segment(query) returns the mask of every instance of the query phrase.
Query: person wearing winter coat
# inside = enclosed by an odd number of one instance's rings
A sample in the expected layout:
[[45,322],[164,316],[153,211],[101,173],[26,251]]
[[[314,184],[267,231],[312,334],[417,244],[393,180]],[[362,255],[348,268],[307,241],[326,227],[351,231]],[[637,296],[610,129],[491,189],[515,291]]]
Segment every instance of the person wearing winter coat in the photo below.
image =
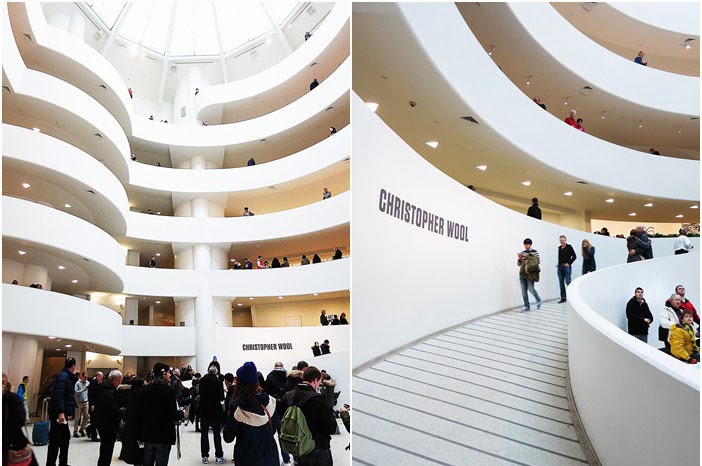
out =
[[144,380],[140,378],[135,378],[131,383],[131,388],[127,390],[128,396],[126,407],[125,425],[121,437],[122,445],[119,459],[129,464],[143,464],[143,449],[139,448],[137,439],[139,426],[139,417],[142,409],[141,398],[141,394],[144,384]]
[[678,294],[673,294],[668,301],[666,301],[665,307],[659,312],[659,340],[664,342],[665,348],[670,351],[669,333],[671,326],[681,323],[682,309],[680,306],[681,302],[681,298]]
[[253,362],[247,362],[236,371],[237,383],[235,387],[234,399],[227,412],[224,431],[224,442],[231,443],[236,439],[234,450],[234,463],[238,465],[257,466],[279,466],[278,448],[274,436],[279,427],[280,422],[276,414],[276,400],[261,390],[258,381],[258,372]]
[[635,294],[628,302],[626,308],[626,315],[628,323],[628,333],[647,344],[649,328],[653,318],[647,303],[643,297],[645,291],[640,287],[636,287]]
[[691,311],[683,310],[681,323],[672,325],[670,329],[670,347],[671,355],[690,364],[695,364],[699,361],[700,355],[700,350],[695,341],[695,331],[692,325],[693,320]]
[[532,248],[532,239],[526,238],[523,243],[525,249],[518,254],[519,277],[524,305],[522,312],[530,311],[530,305],[527,291],[531,292],[537,301],[537,309],[541,308],[542,301],[534,287],[534,284],[539,281],[540,275],[540,260],[538,251]]

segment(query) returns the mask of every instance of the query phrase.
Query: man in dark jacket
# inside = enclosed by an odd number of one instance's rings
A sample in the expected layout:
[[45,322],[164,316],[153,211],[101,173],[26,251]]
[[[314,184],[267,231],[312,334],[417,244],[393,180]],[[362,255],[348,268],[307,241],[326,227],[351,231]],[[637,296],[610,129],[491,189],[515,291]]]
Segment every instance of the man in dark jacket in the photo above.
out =
[[649,328],[653,318],[647,303],[643,297],[645,291],[640,287],[635,288],[635,295],[628,301],[626,308],[626,315],[628,322],[628,333],[634,336],[643,342],[647,343]]
[[174,392],[170,387],[170,374],[169,367],[162,363],[156,363],[154,367],[154,380],[142,390],[142,402],[143,410],[140,424],[141,426],[138,439],[144,442],[144,466],[167,466],[171,447],[176,441],[176,423],[184,418],[184,414],[177,406]]
[[95,418],[96,424],[100,437],[100,445],[99,456],[97,466],[109,466],[112,460],[113,452],[121,417],[120,410],[117,403],[117,388],[120,384],[122,380],[122,373],[117,370],[113,370],[109,373],[108,378],[97,391],[97,398],[95,401]]
[[48,408],[48,413],[50,420],[49,441],[48,446],[46,466],[55,466],[57,457],[59,461],[59,466],[68,466],[68,450],[70,439],[70,431],[68,421],[69,416],[74,416],[75,410],[74,386],[76,381],[74,374],[76,366],[76,360],[73,358],[68,358],[65,362],[63,370],[56,376],[51,394],[51,399]]
[[[327,406],[323,397],[317,393],[322,383],[322,375],[319,369],[313,366],[308,366],[303,374],[303,381],[292,392],[293,403],[297,404],[306,397],[312,395],[300,408],[304,415],[309,429],[315,441],[315,449],[311,452],[295,459],[296,465],[301,466],[329,466],[333,465],[330,447],[331,436],[336,432],[337,425],[333,410]],[[288,406],[287,394],[280,403],[283,414]]]
[[97,396],[96,390],[101,386],[104,376],[102,372],[98,371],[92,379],[88,387],[88,398],[89,410],[90,424],[87,429],[91,441],[95,442],[99,441],[96,425],[94,418],[94,407]]
[[276,362],[272,371],[266,376],[265,392],[277,399],[279,399],[285,394],[286,372],[282,362]]
[[558,248],[558,268],[557,268],[561,300],[560,298],[559,303],[566,303],[566,286],[570,284],[571,280],[572,264],[576,259],[577,257],[574,250],[571,245],[567,244],[567,239],[563,234],[559,238],[560,244]]
[[530,217],[538,219],[542,219],[542,213],[538,203],[538,198],[534,197],[536,198],[532,198],[532,204],[529,208],[527,214]]
[[203,463],[207,464],[209,460],[209,452],[210,448],[209,439],[209,428],[212,427],[214,440],[216,464],[223,464],[224,455],[222,447],[221,433],[223,412],[221,402],[224,401],[224,393],[223,386],[218,377],[218,372],[216,366],[212,365],[208,369],[208,374],[202,377],[199,383],[199,393],[200,399],[198,407],[201,419],[201,455]]

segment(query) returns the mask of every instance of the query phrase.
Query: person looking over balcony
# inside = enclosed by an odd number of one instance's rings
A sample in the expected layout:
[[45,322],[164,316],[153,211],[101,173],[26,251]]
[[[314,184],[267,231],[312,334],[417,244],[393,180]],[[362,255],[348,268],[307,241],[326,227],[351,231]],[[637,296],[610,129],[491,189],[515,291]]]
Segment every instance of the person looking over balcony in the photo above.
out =
[[310,264],[310,262],[306,255],[303,254],[301,258],[301,266],[308,265]]
[[693,319],[692,312],[687,310],[682,310],[682,322],[672,325],[670,331],[670,349],[671,355],[690,364],[696,364],[700,357],[700,350],[695,341],[695,331],[692,325]]
[[313,257],[312,264],[321,263],[321,259],[318,254],[315,253]]
[[583,132],[586,132],[584,127],[582,126],[583,120],[582,118],[578,118],[576,122],[575,128]]
[[534,97],[533,100],[536,104],[542,108],[542,109],[547,110],[546,105],[542,103],[541,104],[540,97],[536,96],[538,97]]
[[148,267],[150,268],[154,268],[156,267],[156,263],[155,256],[151,256],[151,258],[148,262]]
[[329,199],[332,195],[332,194],[325,186],[323,189],[323,200]]
[[538,198],[534,197],[533,199],[532,197],[532,204],[529,208],[526,214],[530,217],[538,219],[542,219],[542,213],[538,203]]
[[246,216],[254,216],[255,214],[251,211],[247,208],[249,207],[244,207],[243,214],[241,215]]
[[639,51],[638,55],[637,56],[634,60],[635,63],[645,66],[647,66],[647,61],[643,61],[644,53],[643,51]]
[[309,90],[311,91],[316,88],[319,84],[318,80],[315,77],[312,82],[311,82],[309,86]]
[[669,339],[670,328],[681,322],[682,318],[681,297],[677,294],[673,294],[667,302],[666,300],[665,307],[659,312],[659,340],[664,342],[666,352],[670,352],[671,346]]
[[595,255],[595,247],[590,244],[588,240],[582,240],[582,258],[583,256],[582,273],[583,275],[596,270]]
[[575,116],[577,112],[574,109],[570,111],[570,116],[565,119],[565,122],[571,126],[576,127],[577,123],[576,124]]

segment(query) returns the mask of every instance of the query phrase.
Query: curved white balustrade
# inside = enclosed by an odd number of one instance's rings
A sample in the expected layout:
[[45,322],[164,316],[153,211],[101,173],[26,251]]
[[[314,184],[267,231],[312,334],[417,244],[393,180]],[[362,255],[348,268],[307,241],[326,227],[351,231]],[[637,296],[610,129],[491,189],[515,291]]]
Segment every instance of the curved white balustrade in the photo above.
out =
[[[337,2],[324,20],[311,39],[277,64],[255,75],[233,82],[215,85],[201,89],[195,101],[197,119],[210,122],[221,122],[223,105],[238,108],[253,104],[252,98],[259,100],[272,91],[281,95],[286,94],[280,89],[307,89],[309,82],[302,76],[313,62],[327,62],[340,53],[349,54],[351,3]],[[272,103],[273,107],[266,110],[272,111],[290,103],[283,100]],[[291,90],[290,93],[297,95],[299,91]],[[325,63],[324,68],[330,68],[329,63]]]
[[617,10],[623,14],[648,25],[678,33],[682,35],[691,36],[699,41],[700,31],[700,5],[696,2],[661,2],[657,3],[639,2],[632,3],[618,2],[607,3],[611,7]]
[[196,352],[196,340],[195,327],[151,326],[136,326],[125,325],[119,330],[123,341],[123,347],[120,356],[165,356],[170,357],[175,355],[180,356],[194,356]]
[[292,103],[276,111],[257,118],[241,122],[211,126],[191,126],[166,124],[146,119],[136,119],[133,123],[133,135],[136,139],[150,143],[186,147],[215,147],[231,145],[260,140],[302,124],[325,111],[328,107],[347,95],[350,87],[351,61],[350,56],[330,77],[314,90]]
[[135,295],[185,297],[195,297],[206,291],[214,297],[226,297],[233,298],[241,296],[251,297],[264,296],[287,296],[342,291],[350,289],[350,260],[345,258],[340,260],[324,262],[307,266],[260,270],[215,270],[163,269],[129,266],[123,267],[122,276],[125,283],[123,293]]
[[[27,49],[35,59],[30,66],[34,69],[54,76],[75,86],[95,99],[112,114],[126,132],[130,132],[131,124],[130,115],[131,105],[127,90],[127,86],[118,73],[105,57],[77,37],[55,28],[47,23],[40,2],[11,2],[9,6],[9,12],[12,16],[12,21],[15,26],[14,34],[18,44]],[[22,34],[31,34],[32,41],[24,42]],[[98,88],[101,83],[106,89]]]
[[[699,304],[699,253],[662,258],[610,268],[574,281],[568,289],[569,309],[569,370],[573,397],[585,430],[602,464],[665,464],[670,462],[671,451],[661,445],[697,445],[700,433],[700,367],[687,365],[634,338],[621,329],[626,303],[637,286],[642,287],[655,320],[663,302],[680,282],[686,285],[686,294],[695,304]],[[675,449],[675,462],[681,464],[700,464],[699,447]],[[657,339],[657,326],[655,321],[649,332],[649,344]]]
[[[523,248],[523,238],[530,237],[541,256],[541,281],[535,286],[543,300],[560,296],[556,272],[558,237],[564,234],[579,256],[581,240],[586,239],[596,247],[597,269],[623,264],[628,256],[624,240],[592,234],[533,219],[495,203],[463,186],[440,171],[415,152],[389,128],[354,94],[352,101],[354,128],[352,178],[363,181],[354,185],[352,234],[354,251],[353,307],[364,311],[354,313],[354,338],[358,341],[372,341],[373,345],[354,345],[353,366],[358,368],[387,353],[433,333],[475,318],[522,304],[516,256]],[[387,214],[388,197],[381,198],[382,190],[410,203],[410,221],[412,205],[439,217],[444,223],[440,231],[438,221],[420,227]],[[654,240],[654,257],[673,254],[672,239]],[[448,220],[467,226],[467,241],[448,236]],[[582,260],[578,258],[573,265],[573,279],[581,275]]]
[[[699,116],[700,77],[679,75],[639,65],[615,54],[601,46],[579,31],[562,16],[549,3],[507,3],[508,7],[528,34],[562,66],[579,76],[592,87],[598,88],[616,98],[625,100],[657,110],[688,116]],[[576,54],[572,44],[578,44]]]
[[4,332],[46,337],[51,336],[68,339],[88,344],[91,351],[109,354],[118,354],[122,348],[122,317],[112,310],[103,306],[80,298],[44,290],[8,284],[2,284],[3,317],[2,322]]
[[351,156],[350,129],[344,128],[335,135],[297,153],[270,162],[248,167],[212,170],[173,169],[142,164],[130,164],[130,185],[146,189],[176,193],[220,193],[239,192],[276,185],[309,176]]
[[67,191],[78,191],[83,192],[90,189],[96,193],[88,196],[82,196],[86,206],[94,218],[96,225],[114,235],[123,235],[126,231],[126,213],[129,209],[127,194],[119,180],[102,164],[93,157],[72,145],[48,135],[12,125],[3,124],[2,154],[5,170],[10,166],[22,166],[24,172],[42,175],[47,182],[62,187]]
[[122,269],[125,259],[125,252],[113,237],[99,228],[65,212],[59,211],[34,202],[3,196],[2,206],[3,210],[3,238],[12,238],[34,246],[39,249],[45,249],[53,254],[68,258],[87,271],[90,278],[90,284],[81,284],[82,288],[116,292],[122,291],[123,283],[118,274]]
[[[77,88],[61,80],[49,75],[29,69],[7,69],[3,62],[4,75],[13,92],[4,96],[3,106],[17,107],[22,113],[13,114],[14,118],[32,119],[38,127],[43,123],[49,124],[50,128],[39,128],[45,132],[69,135],[76,140],[75,144],[84,144],[93,156],[106,165],[124,184],[127,180],[128,172],[126,161],[129,153],[129,144],[123,130],[111,114],[95,100]],[[5,32],[3,36],[3,52],[13,56],[14,40]],[[20,66],[15,60],[11,60],[11,66]],[[57,123],[48,123],[52,119]],[[93,135],[99,133],[100,137]]]
[[350,192],[346,191],[326,200],[289,210],[250,217],[212,218],[170,217],[143,214],[130,212],[127,218],[127,236],[136,239],[158,242],[169,242],[195,244],[207,244],[258,241],[307,234],[345,224],[349,222],[349,212]]
[[[505,76],[486,53],[466,24],[454,4],[426,4],[398,3],[398,8],[428,59],[467,106],[475,111],[475,115],[481,123],[494,129],[495,133],[534,159],[567,174],[568,178],[576,178],[614,190],[663,199],[688,200],[699,200],[699,161],[658,157],[621,147],[572,129],[546,112],[542,111]],[[632,166],[637,166],[637,177],[621,176]],[[505,118],[505,107],[495,102],[509,102],[509,118]],[[660,179],[676,179],[676,184],[661,183]],[[535,138],[534,134],[548,134],[549,138]],[[465,58],[457,61],[457,56]]]

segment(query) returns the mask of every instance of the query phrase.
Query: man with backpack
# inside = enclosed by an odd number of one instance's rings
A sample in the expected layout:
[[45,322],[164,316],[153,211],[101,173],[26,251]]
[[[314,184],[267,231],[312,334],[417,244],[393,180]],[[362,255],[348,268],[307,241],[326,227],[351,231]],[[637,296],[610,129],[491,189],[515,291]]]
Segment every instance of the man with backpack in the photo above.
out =
[[72,357],[66,359],[63,370],[55,377],[51,391],[51,399],[48,406],[48,413],[50,420],[50,424],[46,466],[55,466],[58,458],[58,466],[68,466],[68,449],[71,435],[68,422],[68,418],[74,415],[75,409],[74,386],[76,381],[74,374],[76,367],[76,360]]
[[327,406],[323,397],[318,393],[322,380],[322,374],[316,367],[310,366],[303,372],[303,382],[297,385],[295,389],[285,395],[281,403],[281,411],[285,413],[283,417],[280,439],[284,449],[293,455],[297,466],[329,466],[333,465],[330,447],[331,436],[336,432],[337,425],[333,410]]

